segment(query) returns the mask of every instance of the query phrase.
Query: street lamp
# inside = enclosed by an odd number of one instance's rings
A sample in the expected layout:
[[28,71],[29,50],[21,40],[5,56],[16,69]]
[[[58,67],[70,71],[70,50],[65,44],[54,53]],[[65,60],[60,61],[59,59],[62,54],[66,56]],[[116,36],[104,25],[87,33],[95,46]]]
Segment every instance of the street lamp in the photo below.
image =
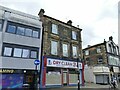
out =
[[80,90],[80,78],[79,73],[80,75],[79,66],[79,58],[77,58],[77,68],[78,80],[78,90]]

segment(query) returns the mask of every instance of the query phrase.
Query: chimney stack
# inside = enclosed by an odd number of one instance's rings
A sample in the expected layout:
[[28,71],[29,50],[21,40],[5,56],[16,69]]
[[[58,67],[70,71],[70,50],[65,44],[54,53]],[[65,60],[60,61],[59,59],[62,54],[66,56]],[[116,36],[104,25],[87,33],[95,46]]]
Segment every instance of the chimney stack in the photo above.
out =
[[43,17],[45,12],[44,9],[41,9],[38,14],[39,17],[41,21],[43,21]]
[[113,37],[111,35],[109,38],[110,41],[113,41]]
[[72,25],[72,21],[70,19],[67,23],[68,25]]

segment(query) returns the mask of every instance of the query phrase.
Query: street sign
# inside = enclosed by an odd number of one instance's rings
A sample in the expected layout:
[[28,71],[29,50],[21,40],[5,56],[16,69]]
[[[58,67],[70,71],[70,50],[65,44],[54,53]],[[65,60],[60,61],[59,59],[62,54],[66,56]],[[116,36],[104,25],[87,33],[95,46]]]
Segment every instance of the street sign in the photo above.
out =
[[40,61],[39,60],[35,60],[34,63],[35,65],[39,65],[40,63]]

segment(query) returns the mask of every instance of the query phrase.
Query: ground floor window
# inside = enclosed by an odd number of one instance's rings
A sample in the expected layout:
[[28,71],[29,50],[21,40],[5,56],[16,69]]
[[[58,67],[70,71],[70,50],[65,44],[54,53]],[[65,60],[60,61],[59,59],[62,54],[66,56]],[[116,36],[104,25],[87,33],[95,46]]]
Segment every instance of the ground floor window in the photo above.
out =
[[61,85],[61,69],[59,68],[51,67],[47,67],[46,78],[46,85]]

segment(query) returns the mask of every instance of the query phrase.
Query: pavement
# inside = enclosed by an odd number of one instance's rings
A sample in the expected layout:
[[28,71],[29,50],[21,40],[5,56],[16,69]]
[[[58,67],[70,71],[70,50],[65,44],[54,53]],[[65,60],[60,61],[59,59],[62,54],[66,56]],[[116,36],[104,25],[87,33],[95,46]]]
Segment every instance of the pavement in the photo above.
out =
[[[91,83],[85,83],[85,85],[84,86],[80,86],[80,90],[120,90],[120,83],[118,84],[118,88],[116,89],[111,89],[109,85],[103,85]],[[56,88],[50,88],[44,90],[78,90],[78,87],[76,86],[64,86],[66,87]]]

